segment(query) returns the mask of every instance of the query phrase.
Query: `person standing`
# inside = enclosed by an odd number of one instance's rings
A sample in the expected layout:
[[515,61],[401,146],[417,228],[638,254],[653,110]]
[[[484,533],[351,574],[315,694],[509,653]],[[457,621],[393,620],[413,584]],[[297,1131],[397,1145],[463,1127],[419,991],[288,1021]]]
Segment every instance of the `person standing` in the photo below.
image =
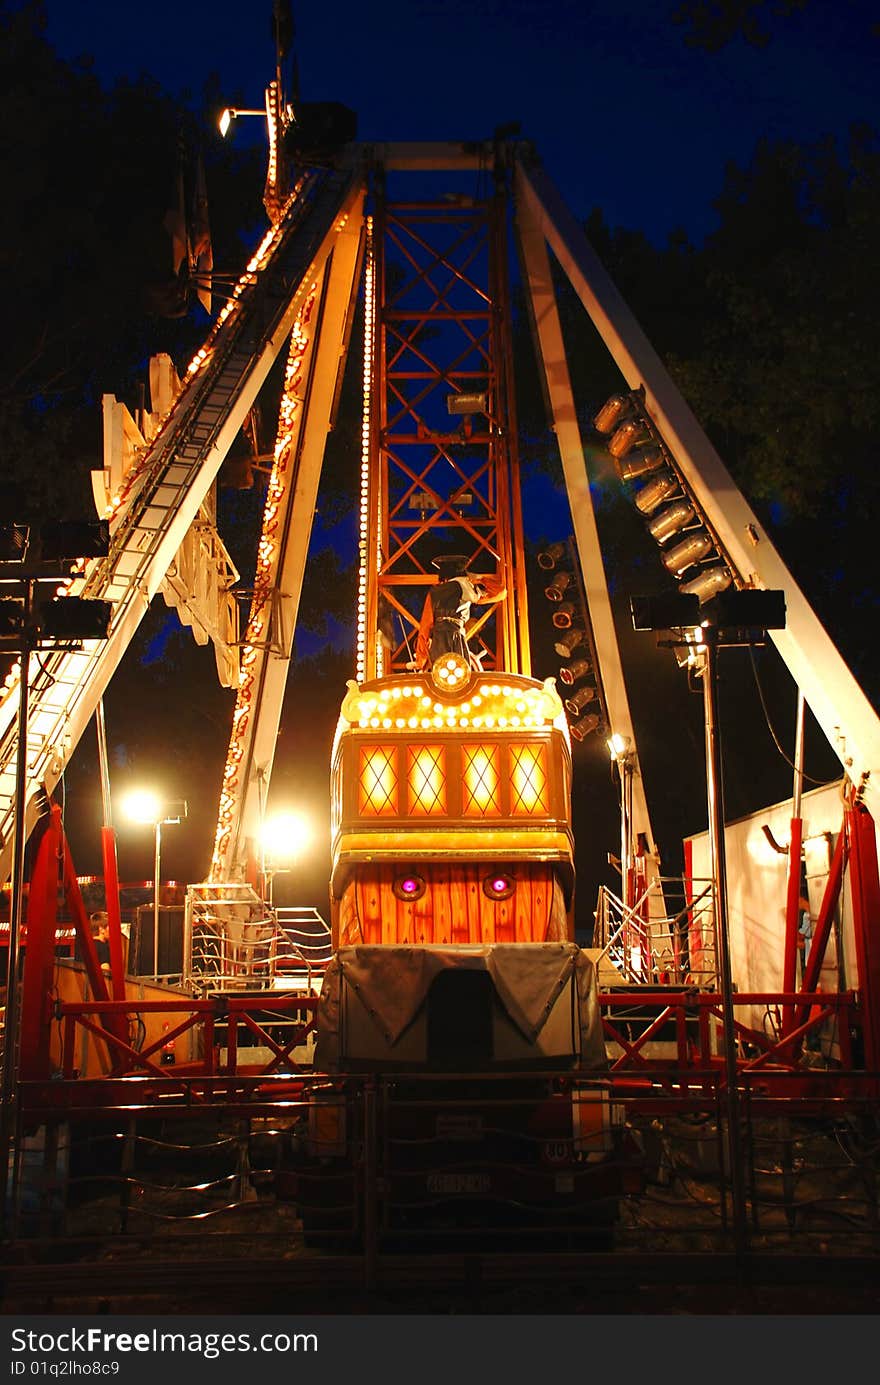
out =
[[467,559],[464,555],[445,555],[432,560],[439,573],[439,583],[428,591],[421,616],[416,642],[415,664],[418,670],[424,671],[445,654],[456,653],[472,667],[479,666],[468,645],[467,628],[472,605],[494,604],[504,599],[506,588],[502,574],[475,573],[468,570]]

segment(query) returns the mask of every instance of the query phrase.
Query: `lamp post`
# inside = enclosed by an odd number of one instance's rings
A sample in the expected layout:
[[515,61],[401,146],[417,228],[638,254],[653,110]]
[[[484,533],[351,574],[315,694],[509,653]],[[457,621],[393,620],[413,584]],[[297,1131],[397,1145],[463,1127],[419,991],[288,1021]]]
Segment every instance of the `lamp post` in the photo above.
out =
[[[187,813],[187,803],[182,799],[173,804],[165,803],[152,790],[140,789],[132,792],[123,803],[123,810],[130,821],[144,825],[152,825],[154,829],[154,879],[153,922],[153,980],[159,980],[159,928],[161,881],[161,830],[163,825],[179,825]],[[177,806],[180,810],[175,814],[168,810]]]
[[630,909],[634,904],[631,869],[633,853],[632,828],[632,785],[634,770],[634,755],[631,738],[614,732],[607,743],[612,762],[616,764],[620,780],[621,816],[621,897],[626,908]]

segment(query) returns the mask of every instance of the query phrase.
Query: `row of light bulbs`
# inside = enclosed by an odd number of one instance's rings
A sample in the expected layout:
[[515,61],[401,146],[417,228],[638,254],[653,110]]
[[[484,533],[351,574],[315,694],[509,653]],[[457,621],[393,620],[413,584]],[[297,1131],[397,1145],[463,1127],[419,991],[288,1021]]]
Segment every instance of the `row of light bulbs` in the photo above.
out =
[[593,419],[594,429],[607,438],[607,447],[620,480],[632,488],[632,497],[637,508],[645,517],[647,530],[662,550],[661,559],[668,571],[678,580],[695,568],[696,573],[678,584],[680,593],[696,595],[703,604],[732,584],[733,576],[693,499],[688,495],[670,457],[642,408],[640,392],[612,395]]
[[[575,689],[563,700],[572,738],[580,742],[595,733],[601,733],[605,726],[601,708],[601,698],[594,673],[586,615],[574,573],[557,566],[561,562],[572,559],[568,544],[556,541],[538,554],[538,564],[553,575],[545,589],[545,597],[556,606],[551,620],[557,633],[554,643],[556,653],[569,661],[559,669],[559,680],[566,688]],[[598,705],[591,710],[586,710],[592,702]]]

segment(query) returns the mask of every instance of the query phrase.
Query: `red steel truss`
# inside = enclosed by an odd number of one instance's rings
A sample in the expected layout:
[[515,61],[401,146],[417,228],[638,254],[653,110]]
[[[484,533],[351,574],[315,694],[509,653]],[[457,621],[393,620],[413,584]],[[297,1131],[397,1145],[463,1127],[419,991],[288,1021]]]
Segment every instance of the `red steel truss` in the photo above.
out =
[[[455,201],[395,204],[379,197],[375,225],[377,311],[372,373],[375,422],[371,432],[371,494],[368,511],[371,587],[367,607],[369,625],[382,624],[391,637],[384,672],[405,671],[412,663],[417,628],[426,592],[437,576],[431,560],[441,552],[463,552],[476,572],[503,569],[508,593],[500,604],[474,612],[469,641],[486,668],[529,673],[529,647],[510,338],[504,189],[487,200],[467,196]],[[367,639],[367,678],[380,671]]]

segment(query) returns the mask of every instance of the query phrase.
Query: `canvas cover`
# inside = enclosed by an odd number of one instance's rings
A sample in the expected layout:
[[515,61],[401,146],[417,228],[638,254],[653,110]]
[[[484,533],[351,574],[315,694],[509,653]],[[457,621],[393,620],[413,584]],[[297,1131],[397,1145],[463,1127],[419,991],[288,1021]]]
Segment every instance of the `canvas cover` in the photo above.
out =
[[325,972],[319,1004],[315,1066],[326,1071],[337,1070],[345,1061],[341,1031],[343,987],[354,990],[386,1044],[389,1060],[394,1060],[396,1044],[418,1015],[434,979],[445,969],[460,968],[488,971],[503,1011],[528,1042],[534,1043],[565,990],[574,987],[580,1042],[580,1066],[593,1069],[606,1066],[606,1058],[598,1000],[596,968],[589,956],[574,943],[490,944],[479,946],[353,946],[340,948]]

